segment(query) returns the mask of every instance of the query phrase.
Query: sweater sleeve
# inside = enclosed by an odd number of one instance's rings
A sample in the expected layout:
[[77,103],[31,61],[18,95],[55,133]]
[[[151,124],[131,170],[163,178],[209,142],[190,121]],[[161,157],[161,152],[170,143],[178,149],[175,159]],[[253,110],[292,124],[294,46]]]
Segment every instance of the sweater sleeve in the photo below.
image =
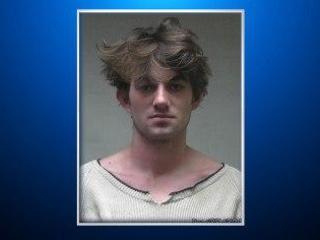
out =
[[83,222],[89,222],[98,221],[99,219],[99,213],[97,208],[95,204],[94,197],[88,187],[90,180],[90,179],[92,168],[90,164],[86,164],[81,167],[80,174],[80,221]]
[[232,167],[230,167],[230,173],[229,178],[230,176],[230,182],[234,187],[236,193],[237,199],[235,203],[235,213],[234,215],[236,219],[242,219],[242,207],[241,184],[241,172],[236,169]]

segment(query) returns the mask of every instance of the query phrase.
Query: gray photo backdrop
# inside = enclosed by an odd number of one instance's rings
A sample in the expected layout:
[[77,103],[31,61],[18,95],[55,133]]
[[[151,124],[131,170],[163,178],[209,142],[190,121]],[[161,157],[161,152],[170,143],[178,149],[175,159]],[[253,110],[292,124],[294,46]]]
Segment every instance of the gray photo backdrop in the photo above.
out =
[[209,62],[213,75],[209,82],[208,93],[200,107],[192,113],[187,139],[188,145],[223,162],[235,167],[241,171],[241,55],[241,13],[80,13],[79,31],[79,57],[80,121],[80,161],[81,165],[91,160],[113,154],[129,144],[131,138],[132,126],[128,114],[117,104],[115,88],[109,86],[101,73],[102,65],[97,55],[96,44],[104,39],[111,43],[125,37],[133,28],[138,27],[156,26],[164,17],[175,16],[180,19],[182,26],[189,28],[199,36],[198,42],[203,49],[205,55],[209,58]]

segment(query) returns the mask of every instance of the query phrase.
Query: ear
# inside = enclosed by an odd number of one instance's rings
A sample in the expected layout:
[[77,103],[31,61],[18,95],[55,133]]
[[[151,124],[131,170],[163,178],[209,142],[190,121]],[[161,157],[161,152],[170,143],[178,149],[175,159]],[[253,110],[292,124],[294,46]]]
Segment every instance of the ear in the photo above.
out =
[[117,95],[117,100],[118,100],[120,105],[127,111],[130,112],[130,108],[129,93],[127,90],[122,89],[118,89],[117,92],[116,97]]
[[203,99],[203,95],[200,95],[197,100],[193,99],[192,102],[192,110],[194,110],[199,106]]

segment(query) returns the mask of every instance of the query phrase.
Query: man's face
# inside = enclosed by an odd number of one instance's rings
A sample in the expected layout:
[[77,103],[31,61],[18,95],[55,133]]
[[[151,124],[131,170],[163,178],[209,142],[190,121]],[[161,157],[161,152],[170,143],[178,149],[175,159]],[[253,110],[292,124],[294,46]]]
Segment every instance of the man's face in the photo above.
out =
[[129,95],[129,102],[127,108],[132,117],[135,129],[143,136],[150,140],[168,140],[177,135],[185,132],[187,126],[190,118],[191,112],[198,105],[193,101],[191,84],[178,77],[171,69],[165,77],[161,79],[154,74],[153,76],[133,81],[130,86]]

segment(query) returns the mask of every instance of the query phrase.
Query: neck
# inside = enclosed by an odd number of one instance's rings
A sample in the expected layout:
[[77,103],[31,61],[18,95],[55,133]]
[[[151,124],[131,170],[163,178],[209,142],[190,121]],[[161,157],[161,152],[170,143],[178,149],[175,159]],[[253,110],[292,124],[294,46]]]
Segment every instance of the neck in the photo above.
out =
[[140,134],[136,131],[134,131],[132,140],[130,148],[130,160],[133,167],[142,171],[147,174],[151,175],[156,176],[164,175],[173,171],[179,168],[186,159],[187,152],[189,148],[186,145],[186,131],[170,139],[164,140],[151,140],[147,139]]

